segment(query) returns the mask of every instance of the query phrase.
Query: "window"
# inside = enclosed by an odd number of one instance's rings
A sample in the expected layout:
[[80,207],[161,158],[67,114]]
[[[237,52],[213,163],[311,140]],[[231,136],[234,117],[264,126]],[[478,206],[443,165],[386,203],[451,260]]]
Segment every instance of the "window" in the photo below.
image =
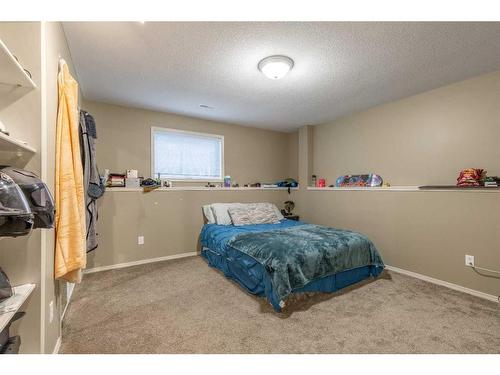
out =
[[224,136],[191,132],[163,128],[151,127],[152,157],[152,177],[157,177],[175,180],[206,181],[219,181],[223,180],[223,154]]

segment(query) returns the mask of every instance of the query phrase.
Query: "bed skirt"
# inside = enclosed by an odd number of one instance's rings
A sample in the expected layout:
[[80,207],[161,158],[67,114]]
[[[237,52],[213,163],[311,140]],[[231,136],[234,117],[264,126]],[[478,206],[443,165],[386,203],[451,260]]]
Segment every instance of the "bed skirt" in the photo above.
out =
[[[228,278],[235,281],[248,292],[255,295],[266,297],[276,311],[279,312],[284,305],[284,301],[279,301],[274,292],[269,274],[265,270],[263,266],[255,260],[247,255],[229,247],[227,250],[227,255],[223,256],[217,252],[207,248],[203,248],[201,254],[210,266],[219,270]],[[334,292],[371,277],[376,277],[383,271],[383,267],[377,266],[365,266],[341,272],[314,280],[299,288],[294,289],[291,293],[312,292]]]

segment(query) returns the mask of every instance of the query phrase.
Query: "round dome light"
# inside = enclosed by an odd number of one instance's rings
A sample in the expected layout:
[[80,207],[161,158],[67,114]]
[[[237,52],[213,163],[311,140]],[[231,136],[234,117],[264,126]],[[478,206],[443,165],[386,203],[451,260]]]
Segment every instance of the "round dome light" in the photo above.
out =
[[258,69],[267,77],[274,80],[282,78],[293,68],[294,64],[293,60],[286,56],[276,56],[267,57],[261,60],[258,65]]

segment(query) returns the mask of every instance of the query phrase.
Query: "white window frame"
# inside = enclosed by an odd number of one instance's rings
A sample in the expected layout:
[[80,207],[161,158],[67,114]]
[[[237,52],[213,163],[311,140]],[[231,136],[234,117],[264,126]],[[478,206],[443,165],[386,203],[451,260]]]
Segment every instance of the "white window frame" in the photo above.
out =
[[161,127],[151,126],[151,174],[152,178],[156,178],[155,169],[155,162],[154,137],[155,133],[160,132],[176,132],[190,135],[188,134],[199,136],[218,139],[221,141],[221,179],[178,179],[165,177],[165,178],[173,181],[186,182],[223,182],[225,174],[224,145],[224,136],[215,134],[189,131],[178,129]]

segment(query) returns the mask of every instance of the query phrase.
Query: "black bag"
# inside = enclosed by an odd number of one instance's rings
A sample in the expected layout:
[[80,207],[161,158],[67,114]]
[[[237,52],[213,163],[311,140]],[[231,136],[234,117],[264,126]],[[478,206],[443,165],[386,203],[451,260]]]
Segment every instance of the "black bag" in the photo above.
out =
[[13,295],[13,291],[9,280],[7,276],[4,271],[0,268],[0,302],[12,296]]

